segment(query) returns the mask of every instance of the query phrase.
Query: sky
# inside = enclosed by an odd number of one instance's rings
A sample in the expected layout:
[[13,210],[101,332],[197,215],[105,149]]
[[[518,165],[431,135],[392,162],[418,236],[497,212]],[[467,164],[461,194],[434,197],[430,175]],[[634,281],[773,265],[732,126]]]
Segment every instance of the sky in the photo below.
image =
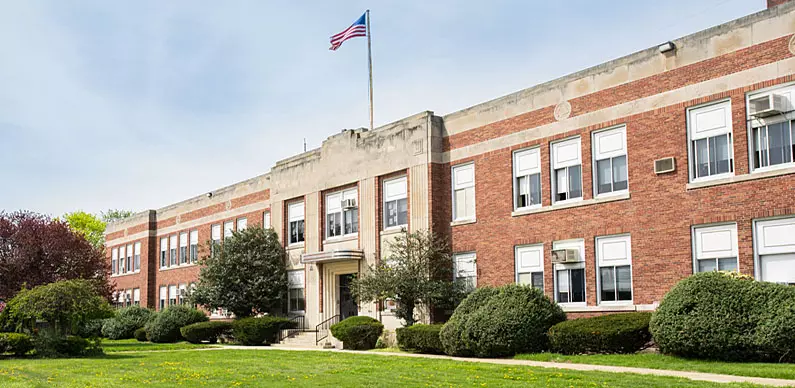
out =
[[329,51],[329,37],[352,24],[368,7],[371,11],[375,120],[376,127],[427,110],[444,115],[765,9],[765,0],[685,0],[651,1],[623,0],[513,1],[330,1],[79,0],[0,0],[0,211],[29,210],[54,216],[77,210],[96,212],[112,208],[139,211],[158,208],[267,172],[275,162],[301,152],[305,137],[308,150],[319,146],[324,139],[344,129],[369,126],[366,38],[346,41],[338,51]]

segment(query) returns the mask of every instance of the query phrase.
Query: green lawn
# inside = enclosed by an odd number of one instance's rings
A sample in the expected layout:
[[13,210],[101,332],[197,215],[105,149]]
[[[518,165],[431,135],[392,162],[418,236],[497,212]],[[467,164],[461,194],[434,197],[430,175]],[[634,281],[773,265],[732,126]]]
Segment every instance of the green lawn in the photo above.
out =
[[93,358],[75,359],[9,359],[0,361],[0,387],[18,388],[25,387],[106,387],[119,386],[132,387],[143,386],[166,387],[180,386],[233,387],[237,386],[344,387],[417,387],[423,386],[450,387],[466,386],[489,387],[517,386],[561,387],[738,387],[750,385],[708,383],[674,378],[595,372],[582,372],[441,360],[325,352],[308,352],[265,350],[228,350],[178,351],[118,353]]
[[206,345],[208,344],[197,345],[186,342],[157,344],[148,342],[141,342],[134,339],[122,340],[114,340],[102,339],[102,347],[105,353],[112,353],[134,351],[168,350],[193,349],[219,347],[216,345]]
[[515,358],[519,359],[587,364],[623,366],[657,369],[679,370],[733,375],[787,379],[795,379],[795,364],[757,363],[735,363],[686,359],[658,354],[599,355],[576,355],[572,356],[547,353],[517,355]]

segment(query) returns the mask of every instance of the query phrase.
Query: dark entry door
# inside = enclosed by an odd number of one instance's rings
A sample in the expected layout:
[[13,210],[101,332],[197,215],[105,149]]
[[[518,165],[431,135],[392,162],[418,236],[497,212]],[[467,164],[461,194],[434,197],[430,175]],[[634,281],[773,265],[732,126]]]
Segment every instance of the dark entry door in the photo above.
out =
[[350,289],[350,284],[353,274],[348,274],[344,275],[339,275],[339,298],[341,319],[345,319],[349,317],[358,315],[358,307],[352,296]]

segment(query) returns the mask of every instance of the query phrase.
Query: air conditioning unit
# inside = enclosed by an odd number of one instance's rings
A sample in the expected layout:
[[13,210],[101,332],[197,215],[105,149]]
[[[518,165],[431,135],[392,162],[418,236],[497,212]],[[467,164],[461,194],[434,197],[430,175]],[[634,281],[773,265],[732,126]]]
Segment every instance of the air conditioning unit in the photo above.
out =
[[357,207],[355,199],[346,199],[341,202],[341,205],[343,209],[352,209]]
[[751,116],[759,118],[775,115],[788,111],[788,101],[786,97],[772,93],[771,93],[749,99],[749,105],[748,109]]
[[581,261],[580,255],[578,249],[560,249],[552,251],[552,263],[558,264],[569,263],[575,263]]
[[659,159],[654,161],[654,170],[655,174],[661,174],[675,171],[675,157],[670,157],[666,158]]

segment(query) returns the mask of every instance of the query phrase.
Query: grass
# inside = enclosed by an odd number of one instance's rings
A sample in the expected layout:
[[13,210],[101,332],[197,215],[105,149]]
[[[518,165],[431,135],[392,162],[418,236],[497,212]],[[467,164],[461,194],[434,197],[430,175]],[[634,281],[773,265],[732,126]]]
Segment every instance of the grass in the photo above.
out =
[[217,347],[217,345],[211,345],[205,344],[197,345],[186,342],[170,343],[166,343],[160,344],[148,342],[140,342],[135,339],[119,340],[114,340],[102,339],[102,347],[105,353],[112,353],[136,351],[167,350],[195,349]]
[[565,355],[550,353],[539,353],[537,354],[524,354],[518,355],[514,358],[527,360],[587,364],[623,366],[645,368],[701,372],[744,376],[786,379],[795,379],[795,365],[791,364],[761,363],[737,363],[688,359],[658,354],[595,355]]
[[5,388],[50,387],[100,387],[123,386],[172,387],[177,385],[187,387],[285,386],[294,387],[414,387],[427,386],[450,387],[467,386],[488,387],[529,386],[558,387],[642,387],[646,388],[671,387],[751,387],[751,385],[710,383],[677,378],[596,372],[584,372],[431,359],[392,357],[331,352],[309,352],[266,350],[234,350],[180,351],[116,353],[94,358],[66,359],[11,359],[0,362],[0,386]]

